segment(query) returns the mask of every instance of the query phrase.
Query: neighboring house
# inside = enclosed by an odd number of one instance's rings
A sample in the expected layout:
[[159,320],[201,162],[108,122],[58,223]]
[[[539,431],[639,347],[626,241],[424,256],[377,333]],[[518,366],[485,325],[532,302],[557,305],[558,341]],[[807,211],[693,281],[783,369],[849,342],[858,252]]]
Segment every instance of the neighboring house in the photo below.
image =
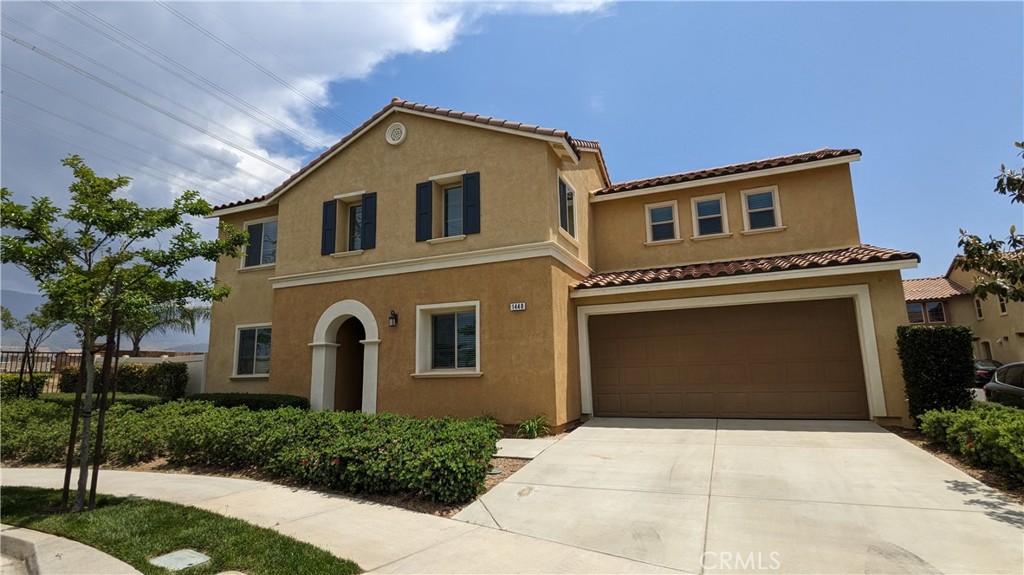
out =
[[994,359],[1004,363],[1024,361],[1024,302],[1009,301],[1001,296],[990,295],[984,300],[972,296],[969,287],[974,284],[975,274],[956,269],[951,265],[944,277],[904,280],[903,284],[907,310],[907,320],[903,323],[928,325],[935,324],[966,325],[974,332],[974,354],[977,359]]
[[857,149],[831,149],[623,183],[610,182],[599,143],[576,139],[561,131],[395,100],[267,195],[217,207],[213,216],[251,233],[245,257],[219,261],[216,277],[233,288],[231,296],[213,306],[207,391],[288,393],[309,397],[313,408],[469,417],[489,413],[507,425],[542,413],[557,427],[587,416],[875,419],[890,422],[907,422],[903,384],[894,335],[904,315],[900,270],[917,266],[917,254],[861,245],[849,165],[861,157]]

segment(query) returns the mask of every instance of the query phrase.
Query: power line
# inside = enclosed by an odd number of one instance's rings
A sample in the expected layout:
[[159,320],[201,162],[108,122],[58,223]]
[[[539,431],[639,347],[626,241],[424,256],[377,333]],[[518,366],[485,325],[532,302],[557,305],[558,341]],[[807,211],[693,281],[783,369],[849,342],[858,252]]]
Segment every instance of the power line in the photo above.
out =
[[260,146],[259,142],[219,122],[215,119],[201,113],[177,100],[159,92],[143,84],[107,65],[73,48],[6,14],[2,14],[2,18],[21,27],[83,59],[132,84],[152,95],[167,101],[181,109],[194,115],[256,146]]
[[[216,99],[272,130],[286,133],[296,142],[310,149],[326,149],[325,145],[273,117],[196,73],[169,57],[150,47],[81,7],[77,5],[68,3],[69,6],[125,37],[183,71],[176,70],[133,47],[52,2],[44,0],[43,3],[69,18],[90,29],[119,46]],[[193,78],[187,77],[185,73],[190,74]],[[219,96],[214,90],[223,94]]]
[[85,106],[93,109],[120,121],[168,142],[176,146],[189,151],[234,170],[244,173],[255,179],[272,186],[277,184],[262,177],[205,152],[193,146],[136,121],[98,105],[92,103],[82,98],[23,72],[16,70],[5,64],[1,64],[2,68],[31,80]]
[[[135,144],[123,139],[58,113],[45,109],[17,96],[13,95],[8,91],[0,91],[0,94],[8,98],[13,99],[38,110],[87,130],[115,141],[125,146],[156,158],[167,163],[177,166],[183,169],[197,174],[211,181],[219,181],[217,177],[204,173],[189,166],[163,156],[158,155]],[[222,186],[234,189],[246,195],[252,195],[250,191],[245,190],[231,184],[221,182]]]
[[101,78],[90,73],[59,57],[32,45],[16,37],[5,31],[0,31],[0,35],[17,44],[51,60],[139,103],[224,144],[287,174],[293,172],[291,170],[211,132],[140,97],[136,96]]
[[201,33],[225,48],[252,66],[302,98],[323,112],[332,116],[354,130],[355,126],[331,110],[325,107],[285,80],[211,32],[161,0],[153,0],[159,5]]

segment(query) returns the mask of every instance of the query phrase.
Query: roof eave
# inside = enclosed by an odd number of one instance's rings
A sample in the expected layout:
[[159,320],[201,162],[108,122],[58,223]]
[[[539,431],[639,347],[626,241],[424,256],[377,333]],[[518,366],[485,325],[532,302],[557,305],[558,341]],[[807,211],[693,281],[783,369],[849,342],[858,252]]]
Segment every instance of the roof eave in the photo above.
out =
[[861,160],[861,153],[838,157],[806,162],[785,166],[750,171],[742,173],[711,177],[685,182],[667,184],[634,190],[592,196],[590,202],[610,201],[645,195],[667,192],[722,183],[751,179],[775,175],[850,163]]
[[908,269],[916,268],[919,261],[915,258],[819,267],[806,269],[763,272],[692,279],[663,281],[654,283],[575,289],[569,297],[577,299],[622,294],[631,294],[648,292],[751,283],[799,279],[810,277],[820,277]]

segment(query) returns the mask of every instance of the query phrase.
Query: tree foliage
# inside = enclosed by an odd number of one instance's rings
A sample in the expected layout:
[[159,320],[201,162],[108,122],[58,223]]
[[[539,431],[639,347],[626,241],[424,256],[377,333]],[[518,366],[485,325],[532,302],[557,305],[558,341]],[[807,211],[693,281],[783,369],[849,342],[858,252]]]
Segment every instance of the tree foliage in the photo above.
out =
[[0,261],[17,265],[32,277],[49,300],[48,311],[54,318],[74,325],[81,335],[86,375],[82,409],[81,475],[74,509],[82,509],[88,458],[97,337],[116,328],[112,317],[135,318],[156,305],[172,301],[183,306],[189,301],[213,302],[227,296],[230,288],[217,285],[213,278],[192,279],[181,276],[182,268],[191,260],[201,259],[213,262],[226,255],[237,256],[246,239],[246,234],[223,224],[218,237],[207,241],[192,227],[191,219],[209,215],[213,208],[194,191],[184,191],[176,197],[170,207],[144,208],[118,192],[130,184],[128,176],[100,177],[78,156],[71,155],[61,162],[73,171],[70,202],[63,208],[47,196],[33,197],[28,205],[16,203],[7,188],[0,189],[0,215],[7,232],[0,239]]
[[141,311],[136,316],[126,317],[122,323],[124,333],[132,340],[132,356],[139,356],[141,349],[141,343],[144,337],[151,334],[164,334],[170,332],[190,333],[195,334],[196,324],[202,321],[209,321],[211,314],[211,307],[204,305],[187,305],[174,301],[157,304]]
[[[1017,233],[1016,226],[1011,226],[1008,237],[1004,240],[997,239],[991,236],[985,240],[962,229],[958,245],[963,252],[954,259],[954,266],[965,271],[978,272],[972,290],[975,296],[984,299],[990,294],[998,295],[1014,301],[1024,301],[1024,235]],[[996,177],[995,192],[1009,197],[1011,205],[1024,203],[1024,167],[1020,172],[1001,164],[1000,173]],[[1022,151],[1017,154],[1024,159],[1024,142],[1015,142],[1015,146]]]

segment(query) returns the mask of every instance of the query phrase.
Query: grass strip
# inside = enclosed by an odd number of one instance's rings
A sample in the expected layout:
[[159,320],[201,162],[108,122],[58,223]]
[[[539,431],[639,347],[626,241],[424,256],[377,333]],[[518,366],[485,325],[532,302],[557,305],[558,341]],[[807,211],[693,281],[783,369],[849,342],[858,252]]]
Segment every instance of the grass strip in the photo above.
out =
[[25,487],[4,487],[0,495],[0,519],[4,523],[47,533],[74,540],[98,549],[131,565],[145,574],[165,574],[171,572],[148,563],[148,559],[179,549],[190,548],[210,556],[211,561],[182,572],[191,575],[202,575],[234,570],[252,574],[361,574],[360,566],[351,561],[336,557],[329,552],[261,527],[192,507],[152,500],[98,495],[96,510],[79,513],[67,513],[59,510],[60,490]]

